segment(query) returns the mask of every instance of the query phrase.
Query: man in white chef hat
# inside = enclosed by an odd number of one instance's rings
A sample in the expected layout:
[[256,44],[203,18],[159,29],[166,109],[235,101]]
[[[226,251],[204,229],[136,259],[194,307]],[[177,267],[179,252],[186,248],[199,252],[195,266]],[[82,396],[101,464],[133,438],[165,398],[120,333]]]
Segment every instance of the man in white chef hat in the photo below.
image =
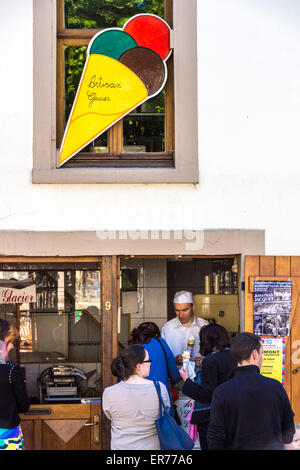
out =
[[182,365],[183,361],[182,355],[183,351],[188,350],[188,345],[187,345],[189,338],[194,337],[194,345],[191,354],[191,359],[195,361],[195,366],[200,367],[199,336],[199,332],[202,326],[208,324],[208,321],[196,316],[194,312],[195,306],[192,292],[182,290],[176,293],[173,300],[176,317],[164,324],[161,331],[161,336],[168,344],[173,353],[177,365]]

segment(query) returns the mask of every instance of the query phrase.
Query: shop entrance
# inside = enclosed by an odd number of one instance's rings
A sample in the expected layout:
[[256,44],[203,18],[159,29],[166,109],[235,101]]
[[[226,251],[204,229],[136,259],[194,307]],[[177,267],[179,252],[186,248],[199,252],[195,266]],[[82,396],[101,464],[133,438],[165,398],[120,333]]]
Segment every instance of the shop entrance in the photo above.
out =
[[128,345],[131,330],[144,321],[153,321],[161,328],[164,323],[174,317],[173,302],[175,291],[186,290],[193,292],[196,306],[195,311],[196,315],[209,320],[213,319],[228,330],[229,334],[233,335],[240,330],[239,273],[240,257],[235,255],[223,257],[184,257],[178,256],[170,258],[164,257],[155,258],[151,257],[136,257],[120,258],[121,281],[120,286],[120,304],[118,332],[118,344],[121,348]]

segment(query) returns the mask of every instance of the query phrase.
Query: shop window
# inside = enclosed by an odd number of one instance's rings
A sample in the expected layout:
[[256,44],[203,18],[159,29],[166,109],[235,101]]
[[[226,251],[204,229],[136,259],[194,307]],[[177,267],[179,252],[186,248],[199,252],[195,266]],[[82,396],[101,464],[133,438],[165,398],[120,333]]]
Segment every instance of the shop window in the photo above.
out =
[[[0,316],[15,324],[19,319],[20,329],[20,363],[36,362],[40,363],[47,362],[53,363],[62,362],[100,362],[100,271],[95,262],[95,266],[76,267],[64,265],[50,266],[36,266],[28,265],[28,270],[0,270],[0,279],[8,279],[23,280],[30,277],[34,280],[36,288],[36,302],[21,304],[19,308],[19,318],[17,321],[17,305],[13,304],[0,304]],[[12,353],[16,356],[16,350]]]
[[[197,107],[196,25],[197,13],[197,0],[190,0],[188,10],[183,0],[162,0],[158,2],[150,0],[124,2],[120,0],[113,2],[107,0],[95,1],[46,0],[42,2],[34,0],[34,160],[33,183],[129,183],[198,182]],[[173,31],[172,38],[173,52],[167,61],[168,79],[163,91],[151,100],[145,102],[66,162],[61,168],[58,164],[58,154],[64,131],[85,61],[87,44],[97,31],[109,27],[122,27],[128,18],[142,12],[153,13],[166,19]],[[174,109],[180,110],[176,116]]]

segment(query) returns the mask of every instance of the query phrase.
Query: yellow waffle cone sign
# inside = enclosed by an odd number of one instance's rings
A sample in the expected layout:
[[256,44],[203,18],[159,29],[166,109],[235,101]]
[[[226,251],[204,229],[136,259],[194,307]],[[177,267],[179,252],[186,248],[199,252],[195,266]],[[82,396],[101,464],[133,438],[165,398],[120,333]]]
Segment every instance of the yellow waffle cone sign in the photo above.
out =
[[129,68],[113,58],[98,54],[93,54],[88,57],[66,129],[61,148],[60,155],[60,166],[124,116],[147,99],[148,93],[145,85],[141,79]]

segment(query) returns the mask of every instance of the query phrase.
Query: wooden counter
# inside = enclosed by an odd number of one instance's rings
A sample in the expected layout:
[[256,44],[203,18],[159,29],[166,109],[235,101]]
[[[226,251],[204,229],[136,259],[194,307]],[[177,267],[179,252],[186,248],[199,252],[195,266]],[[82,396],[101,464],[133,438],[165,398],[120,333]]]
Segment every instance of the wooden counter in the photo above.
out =
[[20,414],[21,426],[23,432],[24,438],[25,449],[30,450],[100,450],[102,447],[101,443],[102,439],[101,426],[101,404],[57,404],[49,405],[44,404],[42,405],[31,405],[27,413]]

